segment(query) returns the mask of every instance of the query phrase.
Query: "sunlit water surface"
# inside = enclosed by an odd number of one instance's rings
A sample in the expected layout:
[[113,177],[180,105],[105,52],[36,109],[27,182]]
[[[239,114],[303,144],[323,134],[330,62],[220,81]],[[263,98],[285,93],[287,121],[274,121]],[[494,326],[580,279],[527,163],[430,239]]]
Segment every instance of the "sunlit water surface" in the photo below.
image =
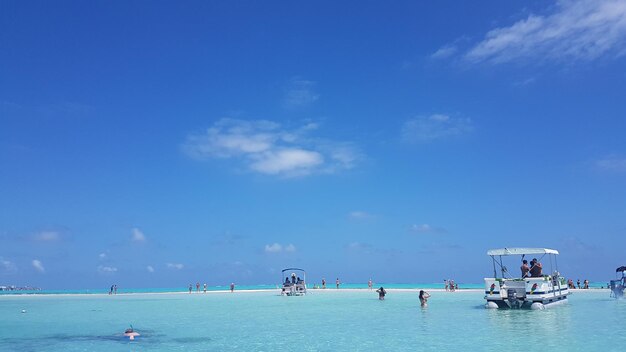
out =
[[[498,350],[523,351],[541,350],[564,351],[623,351],[626,344],[626,300],[617,301],[610,298],[607,290],[592,290],[571,295],[569,304],[542,311],[487,310],[483,308],[483,294],[476,292],[433,292],[427,309],[420,308],[416,292],[389,292],[385,301],[378,301],[376,293],[366,290],[356,290],[348,292],[324,292],[312,289],[306,297],[282,297],[273,292],[255,292],[180,294],[161,294],[46,296],[0,296],[0,351],[295,351],[360,351],[371,350],[406,351],[444,351],[451,350],[494,351]],[[121,335],[131,323],[142,335],[135,341],[130,341]]]

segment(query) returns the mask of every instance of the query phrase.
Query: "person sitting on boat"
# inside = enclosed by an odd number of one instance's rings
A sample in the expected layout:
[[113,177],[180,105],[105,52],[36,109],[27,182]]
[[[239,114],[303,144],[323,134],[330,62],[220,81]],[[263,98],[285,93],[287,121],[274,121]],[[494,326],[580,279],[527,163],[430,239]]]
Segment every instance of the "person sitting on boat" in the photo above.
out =
[[290,284],[290,282],[289,277],[286,277],[285,279],[284,286],[289,286]]
[[531,264],[530,271],[531,277],[542,277],[542,266],[535,257],[533,260],[529,263]]
[[384,300],[385,298],[386,293],[385,289],[381,286],[378,290],[375,291],[379,294],[379,300]]
[[520,277],[524,278],[528,277],[528,274],[530,270],[527,260],[524,259],[522,262],[521,269],[522,276]]

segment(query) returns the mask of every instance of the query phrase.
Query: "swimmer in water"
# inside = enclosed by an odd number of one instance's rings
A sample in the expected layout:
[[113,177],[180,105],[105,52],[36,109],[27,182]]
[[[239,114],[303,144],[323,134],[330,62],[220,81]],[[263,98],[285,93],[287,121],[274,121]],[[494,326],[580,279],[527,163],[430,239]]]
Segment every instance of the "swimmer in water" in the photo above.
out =
[[135,329],[130,324],[130,328],[126,329],[124,333],[125,338],[126,337],[129,337],[129,340],[134,340],[135,338],[136,337],[141,335],[133,330]]
[[429,297],[430,299],[430,295],[428,292],[421,290],[420,289],[419,298],[420,302],[422,307],[424,308],[427,307],[427,301]]
[[386,293],[385,289],[381,286],[378,290],[375,291],[379,294],[379,300],[384,300],[385,298]]

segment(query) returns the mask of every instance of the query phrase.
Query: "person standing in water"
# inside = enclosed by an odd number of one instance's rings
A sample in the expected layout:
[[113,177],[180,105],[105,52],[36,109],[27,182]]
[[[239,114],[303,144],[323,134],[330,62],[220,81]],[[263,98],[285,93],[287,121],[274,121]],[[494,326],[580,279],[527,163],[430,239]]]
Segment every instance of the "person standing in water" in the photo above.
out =
[[380,288],[375,291],[379,294],[379,300],[384,300],[385,298],[386,293],[385,289],[381,286]]
[[192,284],[190,283],[188,288],[189,292],[190,295],[192,292]]
[[373,287],[373,283],[371,277],[368,282],[368,286],[369,290],[372,290],[373,289],[372,285]]
[[235,284],[233,283],[230,284],[230,289],[231,293],[234,292],[235,286]]
[[338,277],[336,280],[336,288],[339,289],[340,283],[340,281]]
[[430,299],[430,294],[427,292],[423,290],[420,290],[419,296],[420,304],[421,302],[421,307],[427,307],[427,301],[429,297]]
[[208,284],[204,283],[203,290],[204,294],[205,293],[207,292],[207,285]]
[[326,289],[326,283],[325,278],[322,278],[322,288],[325,289]]

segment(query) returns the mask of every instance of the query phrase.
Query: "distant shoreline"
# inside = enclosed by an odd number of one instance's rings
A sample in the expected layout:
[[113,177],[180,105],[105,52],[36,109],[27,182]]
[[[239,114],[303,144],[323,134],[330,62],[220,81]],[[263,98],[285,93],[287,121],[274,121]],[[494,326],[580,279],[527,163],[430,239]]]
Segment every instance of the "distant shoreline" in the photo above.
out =
[[[121,296],[162,295],[184,295],[193,296],[211,294],[230,294],[263,293],[268,293],[275,292],[277,295],[281,289],[273,288],[275,289],[235,289],[232,293],[229,289],[223,290],[215,290],[203,292],[203,291],[198,292],[194,290],[191,294],[187,291],[149,292],[122,292],[112,295],[105,293],[14,293],[0,294],[0,300],[4,297],[88,297]],[[412,292],[419,293],[420,289],[430,292],[434,292],[452,294],[475,293],[485,292],[483,289],[469,288],[471,289],[460,289],[453,291],[447,291],[441,288],[434,289],[430,288],[384,288],[388,292]],[[326,294],[352,292],[366,292],[370,291],[375,292],[375,289],[363,288],[327,288],[325,289],[308,289],[309,293],[316,293]],[[591,288],[589,289],[576,289],[570,290],[571,293],[598,292],[611,291],[606,288]]]

